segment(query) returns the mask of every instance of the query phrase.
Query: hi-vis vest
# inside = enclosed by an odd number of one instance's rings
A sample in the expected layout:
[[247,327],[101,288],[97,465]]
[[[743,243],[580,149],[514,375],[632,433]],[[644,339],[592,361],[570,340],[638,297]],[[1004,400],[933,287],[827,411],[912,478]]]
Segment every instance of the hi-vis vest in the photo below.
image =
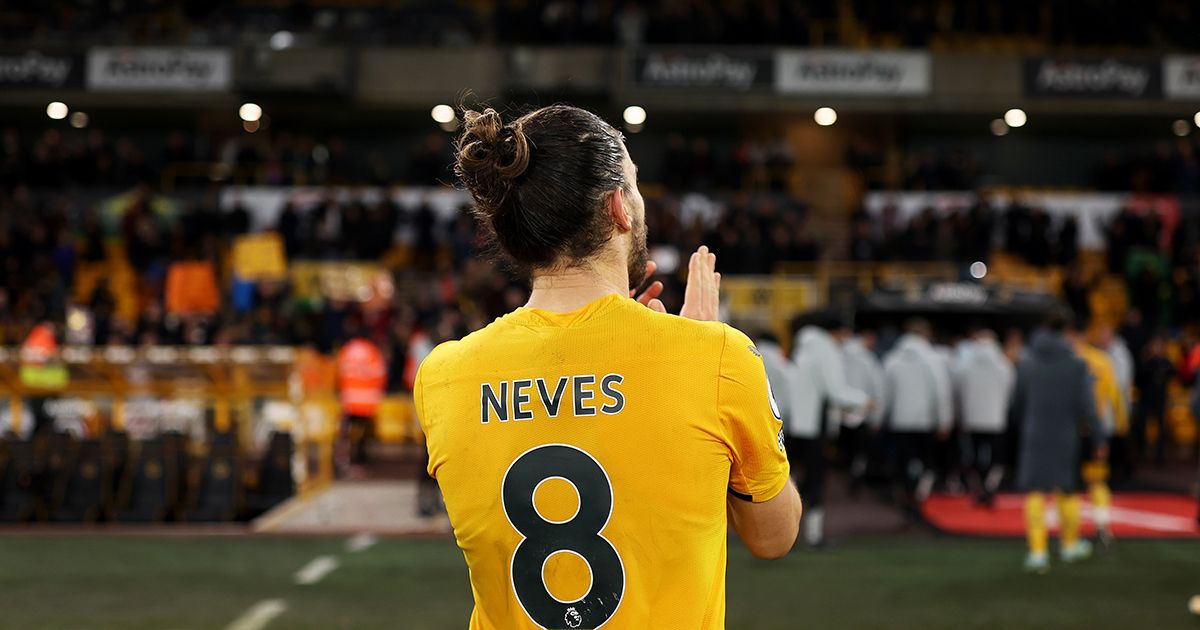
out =
[[19,373],[20,381],[26,386],[39,389],[61,389],[67,385],[69,377],[67,368],[58,359],[58,347],[53,328],[48,324],[43,323],[34,327],[21,347],[20,354],[21,363]]
[[381,353],[372,342],[359,338],[349,341],[339,352],[337,359],[339,382],[339,392],[343,411],[348,415],[373,417],[382,399],[386,385],[387,372],[385,363]]

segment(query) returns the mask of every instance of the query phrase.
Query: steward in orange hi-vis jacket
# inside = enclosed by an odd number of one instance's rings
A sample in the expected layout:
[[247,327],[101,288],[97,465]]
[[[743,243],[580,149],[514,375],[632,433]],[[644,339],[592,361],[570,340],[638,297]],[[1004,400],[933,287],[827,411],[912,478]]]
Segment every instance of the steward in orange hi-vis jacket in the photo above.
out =
[[337,355],[338,379],[338,388],[342,409],[346,419],[346,429],[352,447],[350,458],[353,463],[361,464],[366,462],[366,439],[380,403],[383,397],[387,379],[387,367],[381,352],[370,340],[356,337],[345,344]]

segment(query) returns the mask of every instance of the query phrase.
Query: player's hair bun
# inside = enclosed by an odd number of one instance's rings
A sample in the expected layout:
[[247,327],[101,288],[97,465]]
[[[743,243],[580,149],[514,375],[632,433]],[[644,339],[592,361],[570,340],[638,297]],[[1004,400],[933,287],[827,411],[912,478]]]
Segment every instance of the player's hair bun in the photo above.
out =
[[521,268],[530,269],[576,263],[590,257],[608,241],[614,226],[610,215],[602,206],[618,186],[632,192],[632,182],[627,182],[624,163],[626,155],[620,134],[595,114],[567,105],[553,105],[526,113],[506,124],[495,109],[463,110],[463,128],[456,145],[455,173],[473,199],[472,211],[486,243]]
[[486,214],[493,214],[500,211],[515,184],[515,180],[524,174],[530,163],[530,147],[520,121],[507,125],[502,122],[500,114],[490,107],[481,112],[469,110],[464,112],[464,131],[459,142],[456,167],[456,172]]

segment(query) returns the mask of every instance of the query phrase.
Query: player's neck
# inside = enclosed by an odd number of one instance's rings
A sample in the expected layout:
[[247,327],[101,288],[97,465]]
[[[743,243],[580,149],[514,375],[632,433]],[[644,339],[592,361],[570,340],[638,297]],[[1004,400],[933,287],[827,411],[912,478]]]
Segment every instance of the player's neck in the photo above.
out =
[[594,260],[585,265],[535,272],[532,283],[532,288],[527,307],[557,312],[570,312],[579,309],[596,300],[611,294],[627,295],[628,279],[628,271],[623,267]]

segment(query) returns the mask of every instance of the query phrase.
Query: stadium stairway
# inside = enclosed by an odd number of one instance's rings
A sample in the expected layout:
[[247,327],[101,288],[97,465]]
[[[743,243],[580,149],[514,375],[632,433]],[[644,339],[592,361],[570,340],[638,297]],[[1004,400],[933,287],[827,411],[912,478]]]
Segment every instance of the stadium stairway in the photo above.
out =
[[428,518],[420,516],[418,510],[418,483],[411,479],[388,479],[384,480],[339,481],[312,493],[292,498],[252,522],[252,528],[256,533],[348,535],[362,533],[392,536],[419,536],[444,535],[451,531],[449,521],[443,516]]

